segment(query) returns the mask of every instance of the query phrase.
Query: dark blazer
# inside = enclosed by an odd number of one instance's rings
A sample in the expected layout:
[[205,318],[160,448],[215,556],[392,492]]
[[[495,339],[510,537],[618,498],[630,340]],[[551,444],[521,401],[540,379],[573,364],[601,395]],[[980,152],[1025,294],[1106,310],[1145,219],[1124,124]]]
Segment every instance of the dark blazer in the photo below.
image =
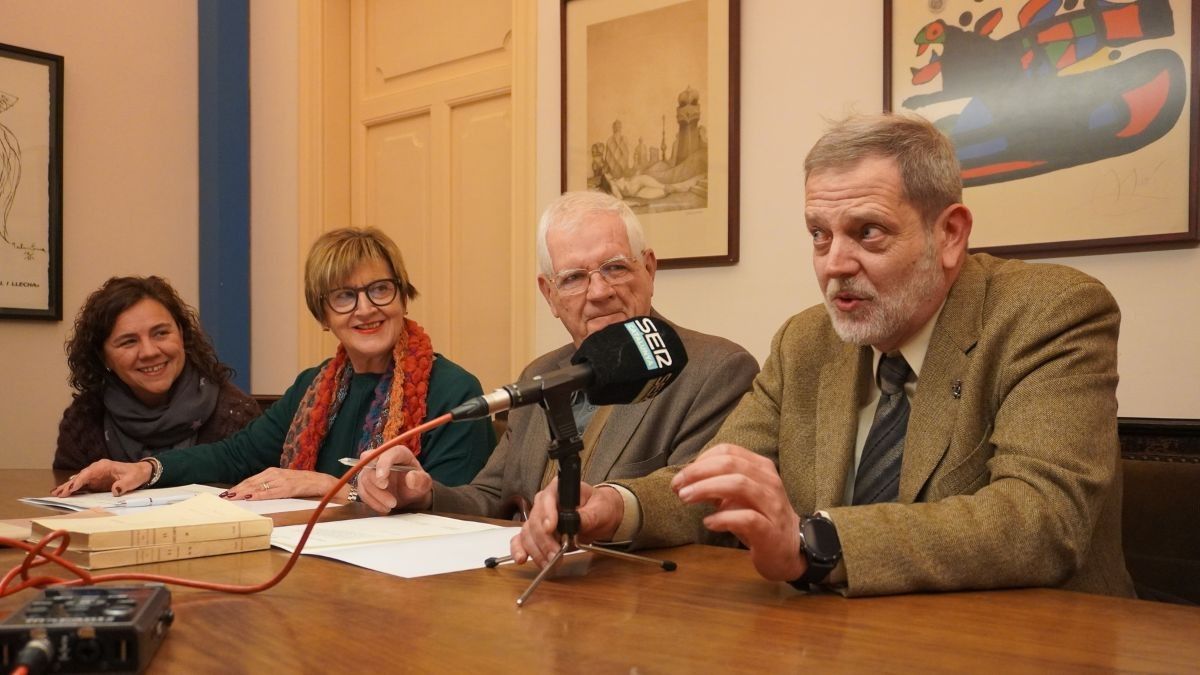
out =
[[[739,444],[776,461],[794,509],[802,515],[824,508],[839,528],[849,595],[1022,586],[1046,586],[1132,597],[1121,546],[1121,490],[1116,400],[1119,309],[1109,292],[1096,280],[1067,267],[1002,260],[978,253],[968,258],[936,322],[912,403],[897,503],[843,506],[844,483],[853,462],[859,408],[869,395],[872,350],[843,343],[834,332],[824,307],[814,307],[790,319],[775,336],[770,355],[754,386],[712,441]],[[643,527],[636,542],[640,546],[674,545],[707,537],[698,520],[704,509],[683,507],[666,485],[670,470],[627,484],[642,505]]]
[[[749,387],[759,369],[756,360],[741,347],[728,340],[672,325],[681,337],[690,361],[678,377],[662,394],[638,404],[618,406],[611,413],[581,478],[590,485],[614,479],[641,476],[668,465],[688,462],[701,450]],[[511,410],[508,428],[485,467],[469,485],[450,488],[434,483],[432,507],[433,511],[507,517],[506,502],[516,494],[531,502],[539,488],[548,462],[547,451],[550,438],[544,413],[537,405]],[[568,344],[533,361],[521,374],[521,380],[568,365],[575,348]]]

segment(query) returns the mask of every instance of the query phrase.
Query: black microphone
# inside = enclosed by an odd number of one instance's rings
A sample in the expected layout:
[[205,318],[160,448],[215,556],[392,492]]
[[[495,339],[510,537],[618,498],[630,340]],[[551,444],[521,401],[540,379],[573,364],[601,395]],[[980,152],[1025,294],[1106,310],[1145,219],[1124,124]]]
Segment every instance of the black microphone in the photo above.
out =
[[589,401],[597,405],[637,403],[655,397],[674,380],[687,364],[687,355],[681,339],[671,326],[661,319],[643,316],[608,326],[586,337],[571,359],[572,365],[502,387],[486,395],[472,398],[450,411],[453,421],[477,419],[499,412],[540,402],[548,392],[585,390]]

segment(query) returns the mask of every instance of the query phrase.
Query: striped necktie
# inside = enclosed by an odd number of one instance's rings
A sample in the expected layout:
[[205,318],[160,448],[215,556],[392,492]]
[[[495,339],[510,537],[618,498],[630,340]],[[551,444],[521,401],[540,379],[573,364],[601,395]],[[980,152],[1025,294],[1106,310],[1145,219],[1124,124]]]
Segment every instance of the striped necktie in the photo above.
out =
[[879,387],[882,393],[861,455],[854,484],[853,505],[897,501],[899,481],[910,407],[903,387],[912,370],[901,354],[882,356],[878,370]]

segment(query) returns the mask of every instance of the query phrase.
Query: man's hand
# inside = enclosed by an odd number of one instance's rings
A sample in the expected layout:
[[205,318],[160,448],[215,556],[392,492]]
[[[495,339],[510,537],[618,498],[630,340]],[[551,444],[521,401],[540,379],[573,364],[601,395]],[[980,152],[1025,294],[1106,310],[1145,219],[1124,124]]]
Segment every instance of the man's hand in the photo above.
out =
[[[271,467],[242,481],[221,495],[227,499],[262,500],[301,497],[322,497],[338,480],[333,476],[315,471],[299,470]],[[348,493],[348,489],[342,491]]]
[[733,533],[750,551],[752,561],[758,573],[769,580],[788,581],[801,577],[808,566],[799,553],[799,517],[791,505],[779,475],[772,461],[739,446],[728,444],[719,444],[702,453],[696,460],[678,472],[670,484],[683,503],[713,502],[717,511],[704,519],[704,525],[711,531]]
[[118,462],[106,459],[95,462],[73,475],[64,483],[53,490],[52,495],[56,497],[65,497],[85,488],[91,491],[102,491],[111,489],[113,495],[118,496],[137,489],[149,481],[154,470],[149,462]]
[[[546,488],[536,494],[533,507],[520,533],[510,541],[510,552],[517,565],[531,560],[540,567],[544,567],[561,547],[561,537],[557,531],[558,513],[558,478],[554,478]],[[616,490],[607,486],[594,487],[580,482],[580,503],[577,511],[580,518],[580,530],[576,537],[580,543],[589,543],[596,540],[609,540],[620,526],[624,513],[624,501]]]
[[[385,514],[398,507],[409,507],[419,510],[428,510],[432,502],[432,477],[422,469],[420,464],[408,448],[402,445],[389,449],[376,459],[376,469],[363,468],[358,477],[358,488],[360,500],[377,512]],[[391,471],[392,465],[410,467],[411,471],[399,472]]]

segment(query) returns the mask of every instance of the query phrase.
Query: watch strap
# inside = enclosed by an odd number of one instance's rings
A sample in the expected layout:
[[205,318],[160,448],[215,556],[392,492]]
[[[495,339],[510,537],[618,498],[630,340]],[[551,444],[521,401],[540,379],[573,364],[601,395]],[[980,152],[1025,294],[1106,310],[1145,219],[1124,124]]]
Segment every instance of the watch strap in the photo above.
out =
[[805,573],[798,578],[789,582],[794,587],[800,590],[809,590],[811,586],[823,583],[829,576],[836,567],[836,563],[832,564],[825,564],[814,561],[810,557]]
[[824,583],[842,559],[840,543],[837,539],[836,530],[833,530],[834,545],[838,548],[832,557],[818,557],[813,555],[809,543],[805,541],[804,526],[811,520],[818,519],[832,526],[832,521],[819,512],[813,515],[805,517],[800,523],[800,554],[806,559],[806,570],[800,577],[788,583],[799,590],[810,590],[811,586]]

